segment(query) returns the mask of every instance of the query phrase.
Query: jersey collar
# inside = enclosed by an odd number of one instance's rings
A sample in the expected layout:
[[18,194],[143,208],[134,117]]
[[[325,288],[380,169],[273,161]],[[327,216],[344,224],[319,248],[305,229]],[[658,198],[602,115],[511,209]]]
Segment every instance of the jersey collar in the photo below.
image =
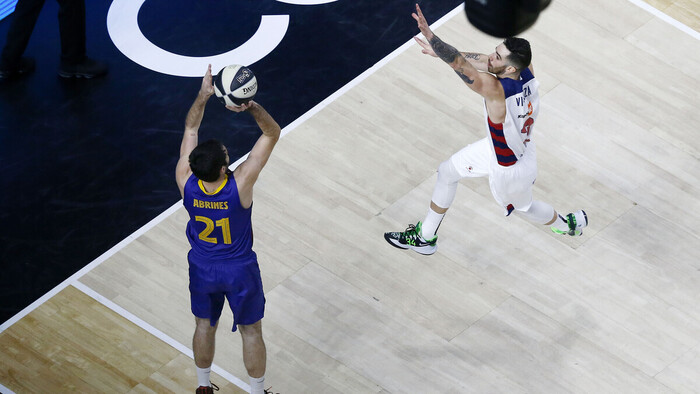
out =
[[220,192],[227,183],[228,181],[228,177],[229,176],[225,177],[223,182],[219,185],[217,189],[212,192],[207,192],[202,180],[198,180],[198,184],[202,192],[206,194],[207,195],[214,195]]

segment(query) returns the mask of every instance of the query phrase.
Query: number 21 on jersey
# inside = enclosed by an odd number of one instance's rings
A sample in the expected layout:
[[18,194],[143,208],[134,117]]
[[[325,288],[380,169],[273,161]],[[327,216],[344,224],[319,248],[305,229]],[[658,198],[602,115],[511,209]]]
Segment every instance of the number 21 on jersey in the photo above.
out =
[[199,239],[200,239],[206,242],[217,244],[219,243],[217,238],[211,237],[210,236],[213,231],[216,227],[221,227],[221,231],[223,236],[223,244],[231,244],[231,236],[230,229],[229,218],[225,218],[218,220],[215,223],[212,219],[202,216],[195,216],[196,221],[205,223],[206,227],[199,235]]

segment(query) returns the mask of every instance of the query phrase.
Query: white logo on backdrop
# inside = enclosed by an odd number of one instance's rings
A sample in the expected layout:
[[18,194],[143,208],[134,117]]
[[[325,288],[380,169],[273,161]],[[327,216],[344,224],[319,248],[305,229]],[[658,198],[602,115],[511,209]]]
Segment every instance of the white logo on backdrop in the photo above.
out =
[[[245,43],[227,52],[210,56],[196,57],[180,55],[165,50],[154,44],[144,36],[138,24],[138,12],[146,0],[113,0],[107,15],[107,26],[109,34],[116,47],[126,56],[137,64],[157,72],[176,76],[195,77],[202,75],[208,64],[212,64],[212,70],[218,70],[230,64],[240,64],[248,66],[263,58],[273,51],[282,40],[286,33],[289,25],[289,15],[263,15],[258,29]],[[275,0],[279,2],[298,5],[316,5],[334,2],[338,0]]]

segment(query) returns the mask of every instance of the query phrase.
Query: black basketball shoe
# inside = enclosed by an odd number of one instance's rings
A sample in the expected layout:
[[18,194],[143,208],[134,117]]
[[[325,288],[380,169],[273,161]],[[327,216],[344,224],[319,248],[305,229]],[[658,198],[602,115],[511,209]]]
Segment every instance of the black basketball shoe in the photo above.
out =
[[437,235],[429,240],[424,239],[421,234],[421,227],[422,223],[418,222],[416,225],[410,224],[404,232],[389,232],[384,234],[384,238],[393,246],[402,249],[411,249],[423,255],[432,255],[437,249]]

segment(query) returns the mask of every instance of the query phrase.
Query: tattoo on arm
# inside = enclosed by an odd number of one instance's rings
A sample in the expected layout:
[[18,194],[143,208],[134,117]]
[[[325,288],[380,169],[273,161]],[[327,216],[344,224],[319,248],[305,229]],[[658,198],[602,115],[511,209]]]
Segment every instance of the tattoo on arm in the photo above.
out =
[[[435,35],[430,41],[430,44],[435,53],[444,61],[450,64],[454,62],[457,56],[461,56],[461,53],[455,48],[450,45],[445,43]],[[474,80],[470,78],[459,70],[454,70],[457,74],[465,83],[469,84],[473,84]],[[477,61],[480,54],[471,53],[467,53],[464,58],[469,57],[475,58]]]
[[448,63],[452,63],[454,61],[455,57],[460,55],[460,53],[457,49],[450,45],[445,43],[440,39],[435,34],[431,40],[430,39],[430,44],[435,53],[444,61]]
[[476,53],[466,52],[468,53],[464,53],[464,56],[465,60],[470,59],[472,59],[478,61],[480,60],[480,54]]
[[475,81],[471,79],[466,75],[461,72],[462,71],[456,70],[455,70],[455,72],[465,83],[469,84],[473,84],[474,82]]

